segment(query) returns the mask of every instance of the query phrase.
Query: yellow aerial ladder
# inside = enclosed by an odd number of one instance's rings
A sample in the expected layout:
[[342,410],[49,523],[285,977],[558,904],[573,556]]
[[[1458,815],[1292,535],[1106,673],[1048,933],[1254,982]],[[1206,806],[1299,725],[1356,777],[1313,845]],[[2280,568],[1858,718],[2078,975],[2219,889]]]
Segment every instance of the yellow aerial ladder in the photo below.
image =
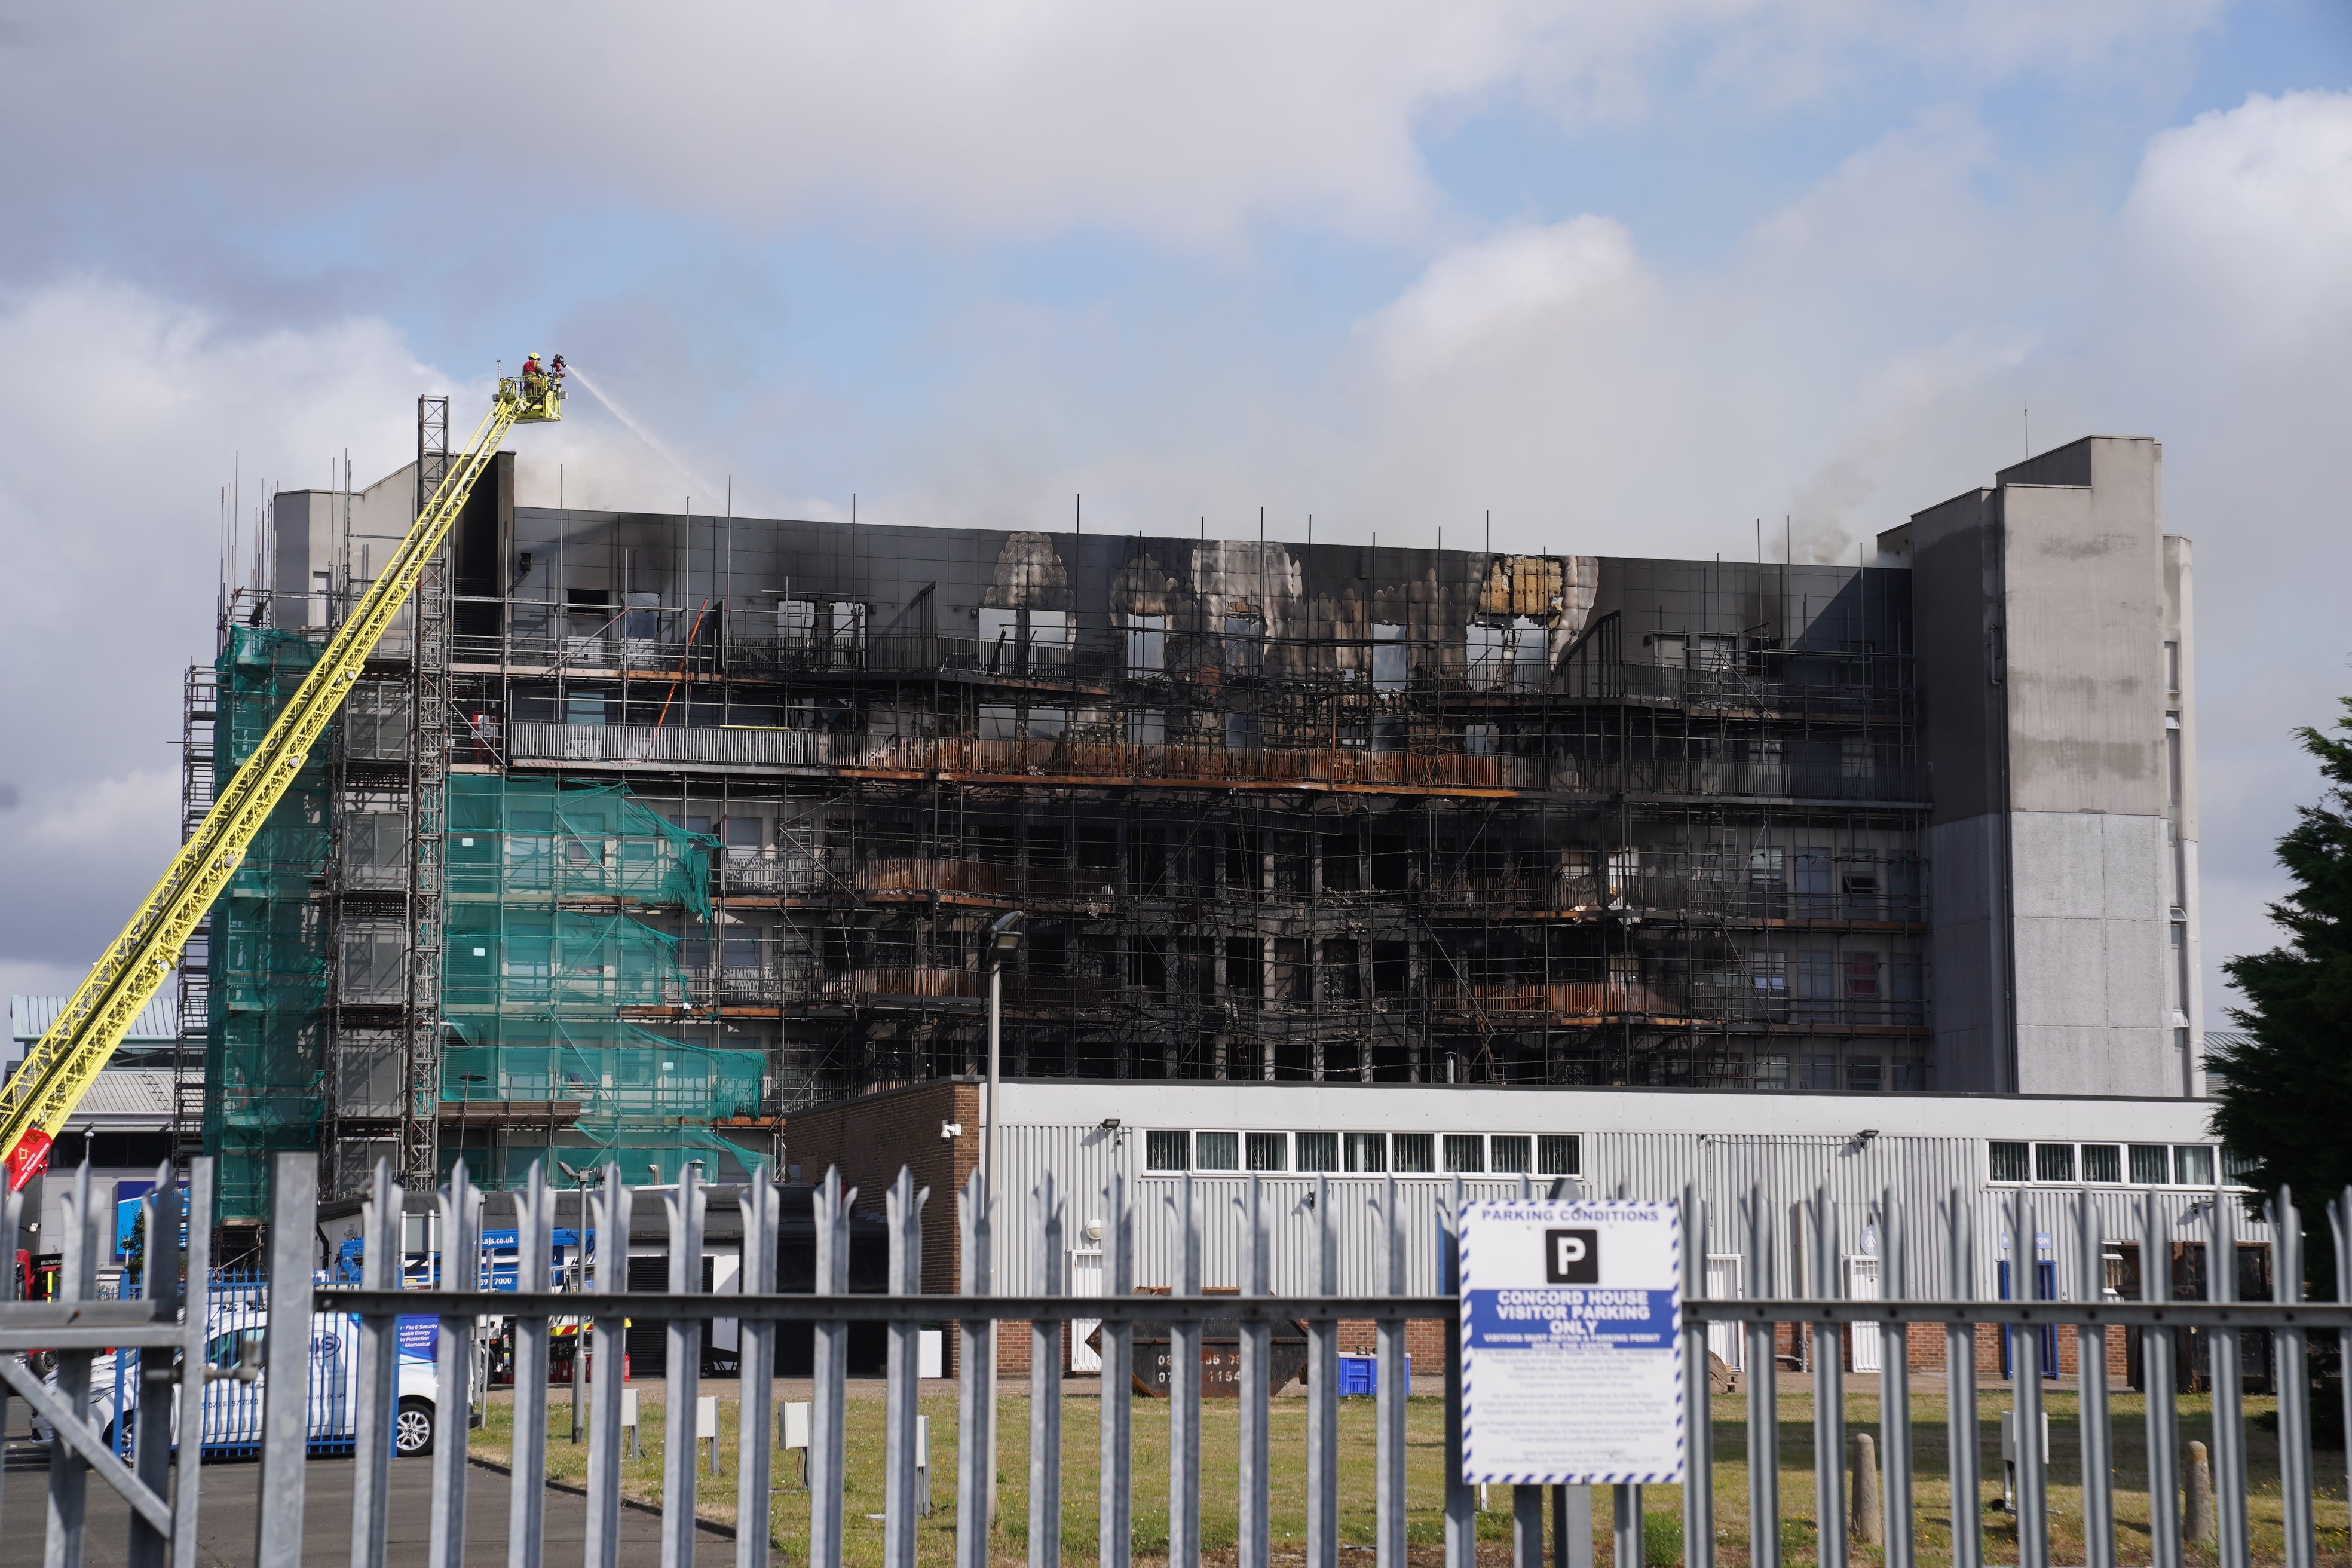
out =
[[343,701],[513,425],[561,419],[561,376],[537,373],[534,363],[524,376],[501,378],[490,409],[460,458],[451,466],[381,574],[371,584],[248,760],[235,773],[163,876],[0,1091],[0,1134],[8,1191],[18,1191],[44,1168],[51,1143],[179,956],[187,940],[232,875]]

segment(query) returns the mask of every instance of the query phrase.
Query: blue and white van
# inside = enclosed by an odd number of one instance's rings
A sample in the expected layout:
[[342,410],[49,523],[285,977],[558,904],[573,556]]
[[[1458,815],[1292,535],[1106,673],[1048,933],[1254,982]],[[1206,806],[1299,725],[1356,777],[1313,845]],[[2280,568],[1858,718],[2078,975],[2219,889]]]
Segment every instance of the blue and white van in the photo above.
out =
[[[268,1315],[263,1292],[215,1290],[205,1355],[213,1374],[205,1387],[202,1446],[206,1458],[248,1457],[259,1453],[267,1374],[258,1365]],[[312,1317],[310,1350],[309,1450],[313,1456],[350,1454],[354,1447],[359,1323],[351,1314],[319,1312]],[[398,1320],[394,1450],[403,1457],[428,1454],[436,1439],[441,1409],[436,1366],[439,1319],[405,1315]],[[117,1453],[127,1453],[139,1406],[139,1352],[104,1353],[91,1362],[90,1412]],[[54,1438],[48,1422],[36,1415],[35,1431],[44,1441]],[[128,1406],[130,1423],[118,1423],[117,1413]],[[178,1391],[174,1385],[173,1414],[176,1421]]]

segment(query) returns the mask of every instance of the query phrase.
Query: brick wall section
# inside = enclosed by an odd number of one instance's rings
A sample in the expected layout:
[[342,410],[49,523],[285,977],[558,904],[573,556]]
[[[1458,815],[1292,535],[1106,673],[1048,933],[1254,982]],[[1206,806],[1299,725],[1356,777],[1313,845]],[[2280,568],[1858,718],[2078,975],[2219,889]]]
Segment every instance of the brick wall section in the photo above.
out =
[[[793,1116],[787,1129],[787,1158],[811,1184],[821,1182],[828,1166],[840,1170],[845,1185],[857,1188],[856,1207],[878,1215],[886,1213],[887,1191],[903,1164],[918,1187],[930,1190],[922,1216],[923,1289],[928,1293],[955,1293],[959,1271],[957,1193],[979,1161],[981,1086],[971,1082],[940,1080],[881,1093]],[[962,1137],[942,1138],[941,1123],[961,1124]]]
[[[1902,1336],[1911,1370],[1942,1374],[1947,1363],[1947,1330],[1940,1324],[1916,1323],[1907,1325]],[[1981,1384],[2001,1379],[2000,1331],[1993,1325],[1979,1324],[1974,1327],[1972,1360]],[[1814,1331],[1808,1325],[1780,1324],[1775,1329],[1775,1350],[1782,1372],[1792,1371]],[[2120,1384],[2129,1373],[2127,1331],[2112,1327],[2105,1331],[2105,1364],[2111,1383]],[[2057,1330],[2060,1379],[2072,1382],[2079,1374],[2078,1337],[2074,1326],[2063,1325]],[[1852,1367],[1851,1329],[1839,1331],[1837,1345],[1841,1366]],[[2022,1341],[2021,1350],[2038,1360],[2041,1348],[2031,1335]],[[1882,1330],[1884,1350],[1890,1354],[1896,1342],[1896,1330]]]

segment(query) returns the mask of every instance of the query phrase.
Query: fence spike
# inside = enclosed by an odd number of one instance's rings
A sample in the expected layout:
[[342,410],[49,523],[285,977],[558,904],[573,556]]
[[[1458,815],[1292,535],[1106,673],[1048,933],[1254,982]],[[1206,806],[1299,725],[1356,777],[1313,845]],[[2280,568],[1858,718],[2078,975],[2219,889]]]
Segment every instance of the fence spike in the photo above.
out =
[[[1063,1320],[1057,1316],[1032,1319],[1029,1473],[1028,1560],[1032,1568],[1059,1568],[1061,1520],[1062,1342]],[[1038,1223],[1040,1295],[1059,1298],[1066,1293],[1066,1255],[1064,1248],[1063,1205],[1050,1172],[1032,1194]]]
[[[776,1324],[740,1319],[737,1324],[740,1383],[736,1568],[767,1568],[771,1559],[771,1484],[772,1456]],[[738,1201],[744,1237],[738,1282],[738,1294],[763,1297],[777,1290],[776,1258],[780,1213],[779,1191],[764,1161],[751,1167],[751,1180]]]
[[605,1299],[593,1318],[592,1342],[588,1489],[585,1560],[587,1568],[617,1568],[621,1467],[623,1458],[621,1421],[627,1304],[627,1262],[634,1197],[615,1162],[604,1165],[602,1189],[593,1202],[594,1289]]

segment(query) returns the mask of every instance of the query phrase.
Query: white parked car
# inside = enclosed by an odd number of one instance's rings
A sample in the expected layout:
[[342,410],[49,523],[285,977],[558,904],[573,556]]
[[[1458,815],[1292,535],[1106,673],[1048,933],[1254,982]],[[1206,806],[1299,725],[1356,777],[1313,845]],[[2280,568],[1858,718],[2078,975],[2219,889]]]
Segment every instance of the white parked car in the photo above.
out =
[[[252,1456],[259,1452],[267,1375],[259,1364],[268,1313],[257,1295],[250,1301],[215,1299],[205,1356],[212,1373],[205,1389],[202,1448],[207,1458]],[[311,1454],[349,1453],[354,1442],[359,1324],[350,1314],[321,1312],[313,1315],[310,1351],[309,1445]],[[402,1317],[397,1329],[395,1453],[404,1457],[431,1453],[436,1436],[440,1405],[436,1362],[439,1320],[429,1317]],[[133,1428],[138,1417],[138,1352],[106,1352],[92,1361],[89,1394],[92,1416],[119,1453],[126,1447],[125,1435],[116,1430],[118,1401],[129,1406]],[[44,1442],[54,1438],[48,1422],[37,1415],[34,1430]]]

